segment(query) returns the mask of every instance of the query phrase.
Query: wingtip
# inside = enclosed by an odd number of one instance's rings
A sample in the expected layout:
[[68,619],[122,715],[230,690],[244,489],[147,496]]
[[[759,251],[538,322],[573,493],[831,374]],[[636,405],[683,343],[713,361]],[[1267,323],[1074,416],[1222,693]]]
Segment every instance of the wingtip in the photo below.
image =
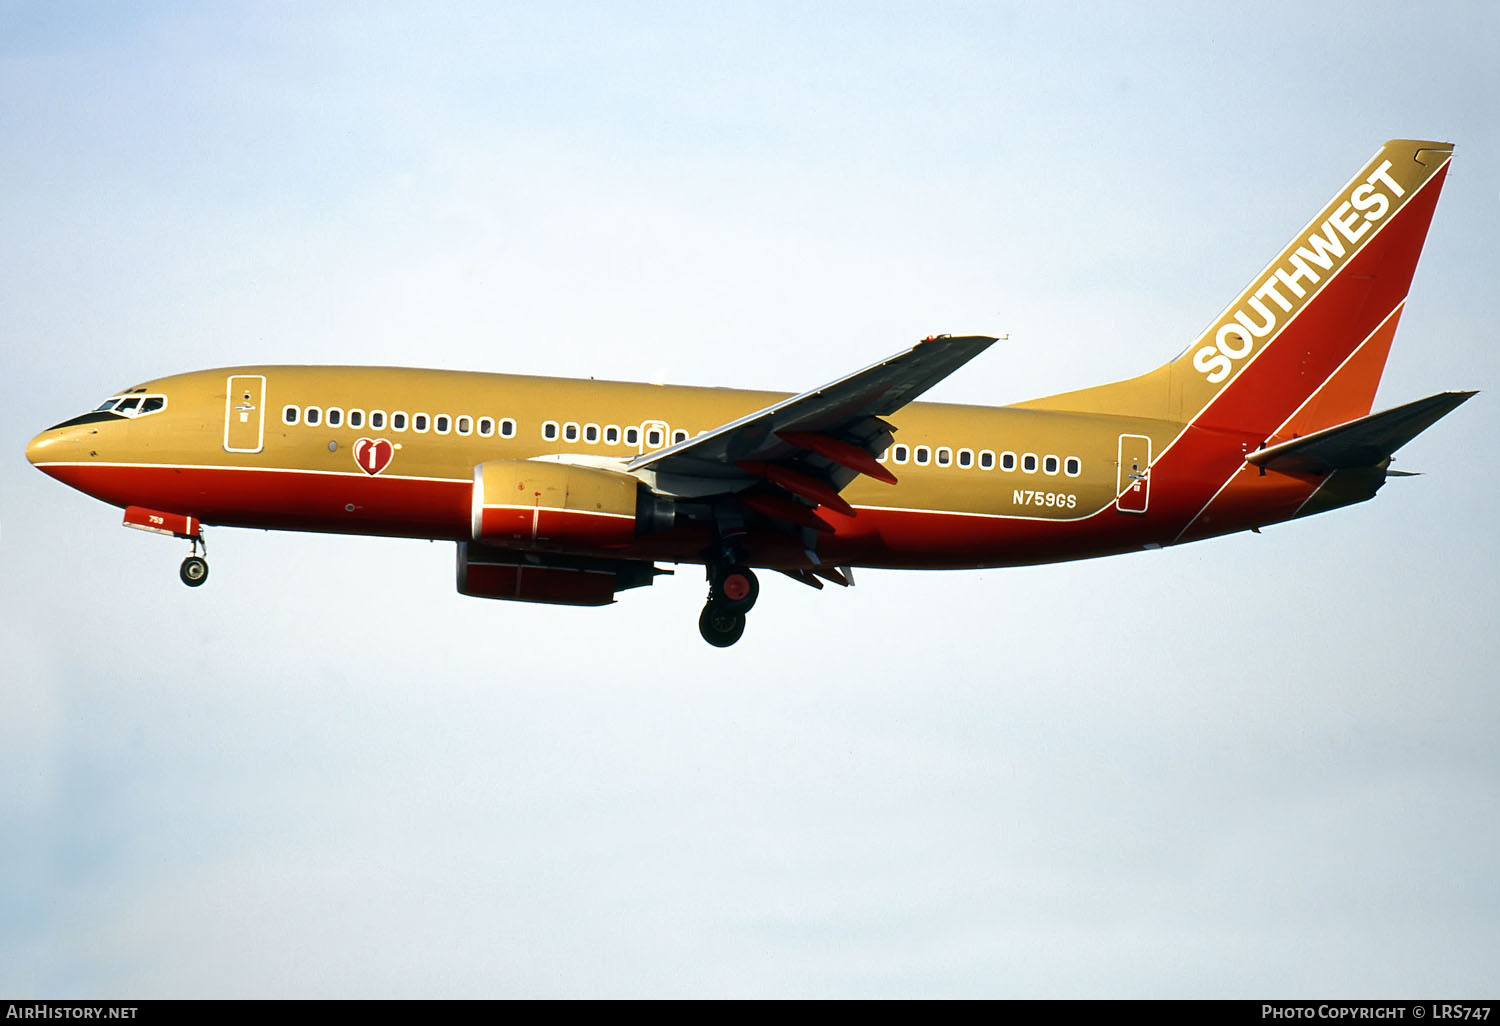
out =
[[980,343],[988,345],[996,341],[1009,339],[1009,333],[1004,333],[994,336],[980,334],[970,335],[956,335],[949,333],[942,333],[927,336],[919,341],[924,344],[934,343],[948,345],[956,345]]
[[1450,411],[1460,406],[1479,393],[1479,390],[1448,390],[1432,397],[1432,399],[1440,399],[1444,400],[1442,404]]

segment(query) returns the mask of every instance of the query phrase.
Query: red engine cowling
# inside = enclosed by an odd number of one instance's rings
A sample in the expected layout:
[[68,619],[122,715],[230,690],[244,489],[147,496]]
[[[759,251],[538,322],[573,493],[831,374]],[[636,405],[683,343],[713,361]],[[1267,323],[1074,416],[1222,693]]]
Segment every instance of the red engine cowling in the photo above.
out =
[[628,545],[639,532],[637,512],[640,486],[635,478],[615,471],[548,462],[507,460],[481,464],[475,467],[472,506],[472,536],[477,541],[527,549],[555,549],[568,548],[605,549]]
[[662,572],[649,563],[550,556],[546,559],[475,543],[459,542],[457,548],[457,591],[468,596],[516,601],[583,606],[598,606],[613,603],[617,592],[651,584],[655,575]]

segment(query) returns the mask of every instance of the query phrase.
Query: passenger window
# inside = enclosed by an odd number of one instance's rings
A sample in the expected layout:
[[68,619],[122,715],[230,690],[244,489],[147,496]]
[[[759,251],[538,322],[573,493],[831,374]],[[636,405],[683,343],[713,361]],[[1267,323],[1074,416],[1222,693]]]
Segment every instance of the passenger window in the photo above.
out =
[[515,437],[516,431],[516,421],[509,418],[501,419],[500,426],[500,433],[502,437],[507,438]]
[[364,423],[364,411],[360,409],[351,409],[348,413],[348,427],[355,429],[363,428]]
[[1026,473],[1035,473],[1037,469],[1037,455],[1030,453],[1024,453],[1022,456],[1022,470]]
[[403,411],[396,411],[391,414],[390,422],[392,430],[397,431],[405,431],[408,427],[408,414]]
[[338,427],[342,424],[343,416],[343,411],[339,408],[328,408],[326,416],[326,422],[329,427]]
[[936,463],[940,466],[946,466],[950,465],[952,457],[951,449],[945,447],[941,447],[936,450]]
[[638,427],[630,426],[625,429],[625,440],[627,445],[633,447],[640,445],[640,432]]
[[559,431],[559,426],[556,422],[548,421],[543,424],[542,431],[543,438],[549,441],[557,439]]
[[315,426],[319,424],[321,420],[321,408],[309,405],[304,412],[304,420],[307,425],[311,426]]
[[1044,457],[1043,464],[1043,472],[1048,475],[1054,476],[1058,473],[1060,464],[1059,459],[1056,455],[1049,454]]
[[892,451],[894,463],[898,465],[904,465],[908,462],[909,454],[908,446],[899,444],[894,446]]
[[584,426],[584,440],[591,444],[597,443],[600,435],[599,425],[590,423]]
[[492,418],[486,417],[480,417],[477,423],[478,433],[481,437],[490,437],[494,432],[494,422]]
[[995,454],[989,450],[982,450],[979,455],[979,459],[980,467],[986,470],[993,469],[995,462]]
[[456,430],[459,435],[466,436],[472,434],[472,419],[467,416],[462,416],[456,419]]
[[370,412],[370,426],[372,430],[383,430],[386,423],[386,415],[384,411],[376,410]]
[[283,423],[289,425],[294,425],[298,422],[300,415],[300,408],[295,405],[286,405],[283,410]]
[[663,440],[663,436],[662,431],[658,428],[652,428],[648,430],[646,437],[646,443],[648,448],[655,449],[661,447]]
[[574,422],[567,422],[564,426],[564,440],[568,442],[574,442],[578,440],[579,436],[579,425]]
[[672,438],[674,444],[677,444],[686,441],[688,436],[686,431],[680,429],[673,432]]
[[619,427],[615,425],[607,425],[604,429],[604,439],[606,444],[613,445],[619,444],[621,432]]
[[449,433],[451,423],[449,415],[438,414],[434,419],[434,429],[437,434],[445,435]]
[[930,449],[926,446],[916,446],[914,453],[914,461],[917,465],[922,466],[928,465],[930,461]]
[[1066,459],[1064,466],[1066,475],[1070,477],[1078,477],[1081,473],[1081,462],[1079,458],[1075,456],[1071,456]]
[[968,468],[972,466],[973,462],[973,451],[966,449],[958,450],[957,459],[958,466],[962,468]]
[[1007,451],[1001,454],[1001,468],[1003,471],[1010,472],[1016,469],[1017,460],[1016,453]]

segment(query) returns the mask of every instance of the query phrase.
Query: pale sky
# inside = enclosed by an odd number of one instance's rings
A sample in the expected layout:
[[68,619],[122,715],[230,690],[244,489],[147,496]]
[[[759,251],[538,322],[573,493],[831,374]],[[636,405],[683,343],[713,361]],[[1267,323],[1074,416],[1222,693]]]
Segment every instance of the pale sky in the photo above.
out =
[[[0,992],[20,996],[1475,997],[1500,983],[1500,721],[1494,299],[1500,274],[1500,7],[1479,3],[1178,5],[820,4],[0,4],[0,323],[4,380],[0,787]],[[455,594],[451,544],[210,530],[211,580],[193,592],[176,581],[186,544],[119,528],[119,512],[42,476],[21,454],[31,435],[151,376],[237,363],[377,363],[803,390],[942,332],[1012,335],[931,393],[933,400],[1000,404],[1143,372],[1180,351],[1381,144],[1392,136],[1454,141],[1457,150],[1376,404],[1381,409],[1449,388],[1484,391],[1400,453],[1402,470],[1373,502],[1322,517],[1156,553],[1050,567],[967,573],[858,572],[856,589],[815,592],[770,574],[741,644],[714,651],[695,630],[704,584],[692,567],[599,611],[487,602]]]

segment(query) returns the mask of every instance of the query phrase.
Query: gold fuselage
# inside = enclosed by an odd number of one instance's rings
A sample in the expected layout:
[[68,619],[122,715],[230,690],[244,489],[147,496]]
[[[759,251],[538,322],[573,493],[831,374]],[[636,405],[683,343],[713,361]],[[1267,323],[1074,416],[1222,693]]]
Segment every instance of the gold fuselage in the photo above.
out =
[[[155,379],[126,391],[166,397],[162,410],[137,417],[91,416],[44,433],[28,449],[28,458],[62,480],[112,504],[169,510],[197,517],[206,524],[460,540],[470,537],[473,468],[491,461],[552,457],[624,463],[637,455],[715,427],[786,397],[783,393],[402,368],[266,366],[216,369]],[[1016,565],[1153,547],[1182,539],[1201,506],[1193,497],[1218,481],[1199,482],[1185,501],[1173,501],[1170,481],[1156,481],[1146,507],[1124,511],[1116,499],[1129,484],[1124,445],[1139,444],[1141,470],[1185,433],[1182,422],[1055,409],[1040,401],[1015,408],[913,402],[891,419],[898,432],[881,461],[899,478],[894,486],[860,476],[843,490],[856,515],[828,515],[837,530],[818,545],[825,559],[855,565],[940,568]],[[701,531],[685,528],[646,537],[618,557],[695,562],[706,542]],[[802,565],[804,546],[793,534],[751,531],[748,562],[762,566]],[[1232,517],[1219,529],[1199,524],[1193,538],[1290,516],[1280,495],[1270,517]],[[390,442],[388,461],[367,455],[377,439]],[[239,394],[239,385],[260,381],[258,395]],[[1299,507],[1310,482],[1295,482]],[[1246,433],[1241,452],[1260,441]],[[1150,389],[1149,375],[1135,386]]]

